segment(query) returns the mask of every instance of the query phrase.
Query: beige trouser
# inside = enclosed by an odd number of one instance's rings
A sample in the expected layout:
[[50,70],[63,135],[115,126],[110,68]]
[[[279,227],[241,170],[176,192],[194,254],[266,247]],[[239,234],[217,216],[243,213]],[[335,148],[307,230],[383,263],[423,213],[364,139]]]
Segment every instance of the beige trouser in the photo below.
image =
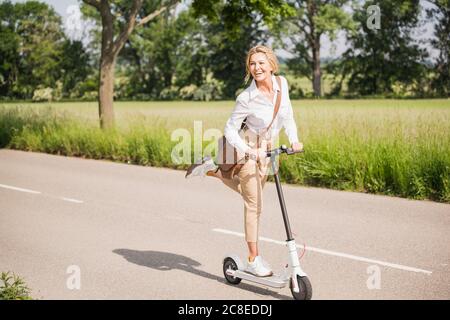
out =
[[270,166],[270,157],[259,161],[248,159],[238,173],[231,179],[221,178],[223,183],[241,195],[244,201],[244,214],[245,238],[247,242],[258,242],[258,234],[259,220],[262,209],[263,192],[263,188],[268,176],[268,170]]

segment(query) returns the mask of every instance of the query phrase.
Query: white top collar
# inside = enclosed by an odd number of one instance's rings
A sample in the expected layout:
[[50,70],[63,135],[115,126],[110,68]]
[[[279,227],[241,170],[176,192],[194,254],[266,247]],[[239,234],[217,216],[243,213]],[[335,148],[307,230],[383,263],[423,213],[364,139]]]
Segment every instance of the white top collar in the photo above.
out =
[[[250,86],[249,89],[250,100],[251,99],[262,93],[257,89],[256,82],[253,78]],[[280,88],[277,81],[276,80],[276,76],[274,75],[272,75],[272,82],[273,90],[276,91],[280,91]]]

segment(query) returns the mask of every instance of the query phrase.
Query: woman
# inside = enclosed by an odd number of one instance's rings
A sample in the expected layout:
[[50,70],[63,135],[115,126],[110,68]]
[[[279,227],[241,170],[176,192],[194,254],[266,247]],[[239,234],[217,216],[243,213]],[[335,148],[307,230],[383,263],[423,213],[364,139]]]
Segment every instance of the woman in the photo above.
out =
[[[186,174],[186,178],[194,176],[211,176],[219,178],[228,186],[242,195],[244,203],[245,237],[249,253],[246,271],[261,277],[272,275],[272,271],[264,264],[258,250],[258,232],[259,220],[262,208],[262,190],[267,179],[270,159],[266,158],[266,151],[270,149],[281,128],[284,128],[292,148],[296,151],[302,150],[303,146],[298,140],[297,129],[288,92],[287,80],[281,76],[281,89],[274,74],[278,71],[278,61],[272,50],[265,46],[260,45],[249,49],[246,60],[246,82],[252,77],[252,84],[237,97],[235,107],[226,125],[224,134],[229,143],[245,155],[245,163],[232,179],[223,178],[214,161],[209,157],[204,158],[201,164],[195,164],[191,166]],[[238,134],[244,119],[246,119],[247,132],[245,140]],[[276,99],[281,93],[281,101],[278,114],[273,118]],[[270,129],[266,130],[271,123]]]

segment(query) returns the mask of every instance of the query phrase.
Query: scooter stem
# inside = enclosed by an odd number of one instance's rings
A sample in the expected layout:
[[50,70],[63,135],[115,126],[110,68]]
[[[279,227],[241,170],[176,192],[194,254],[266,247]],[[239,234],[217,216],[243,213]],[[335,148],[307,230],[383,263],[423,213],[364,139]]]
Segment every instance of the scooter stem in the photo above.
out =
[[279,177],[278,172],[276,169],[275,163],[275,159],[276,155],[272,155],[271,158],[271,163],[273,172],[279,200],[283,218],[284,223],[287,237],[287,241],[289,241],[294,240],[292,234],[289,220],[283,194]]

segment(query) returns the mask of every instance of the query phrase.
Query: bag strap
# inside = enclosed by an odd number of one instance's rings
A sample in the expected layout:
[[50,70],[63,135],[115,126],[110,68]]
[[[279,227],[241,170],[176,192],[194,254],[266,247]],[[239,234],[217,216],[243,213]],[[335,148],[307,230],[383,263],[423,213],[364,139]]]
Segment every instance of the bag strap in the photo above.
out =
[[273,117],[271,122],[265,131],[268,132],[271,127],[278,113],[280,106],[281,102],[282,88],[281,84],[281,80],[279,76],[276,76],[276,78],[280,91],[279,89],[279,93],[277,96],[276,104],[275,104]]
[[[279,76],[276,76],[276,80],[278,84],[279,88],[279,93],[278,93],[274,109],[273,117],[271,122],[267,128],[266,127],[265,132],[269,131],[278,113],[280,107],[281,101],[282,90],[281,79]],[[222,156],[222,160],[225,165],[226,162],[226,151],[225,153],[226,147],[226,140],[225,136],[223,136],[222,143],[222,151],[223,149]],[[242,125],[241,128],[242,130]]]

